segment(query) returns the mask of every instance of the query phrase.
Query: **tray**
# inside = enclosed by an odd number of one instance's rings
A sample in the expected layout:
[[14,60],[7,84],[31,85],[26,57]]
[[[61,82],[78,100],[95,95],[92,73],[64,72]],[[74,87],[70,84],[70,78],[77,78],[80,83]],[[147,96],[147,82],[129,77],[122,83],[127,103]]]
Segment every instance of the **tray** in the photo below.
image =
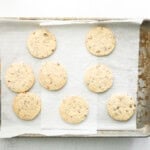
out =
[[[68,135],[58,136],[61,137],[145,137],[150,135],[150,20],[144,20],[140,28],[140,39],[139,60],[139,64],[138,93],[137,91],[138,101],[137,108],[136,121],[137,129],[135,130],[124,130],[120,131],[116,130],[110,131],[112,130],[107,130],[105,131],[99,130],[96,135],[76,135],[78,136],[72,135]],[[11,22],[24,22],[29,23],[27,22],[37,23],[37,22],[41,24],[42,25],[49,25],[54,24],[58,25],[63,24],[69,24],[73,23],[78,24],[93,23],[106,22],[106,23],[110,21],[117,22],[135,22],[138,20],[118,19],[110,19],[90,18],[0,18],[0,23],[6,22],[10,23]],[[32,134],[23,134],[25,135],[21,135],[21,137],[45,137],[42,135]],[[145,82],[145,85],[141,84],[141,82]]]

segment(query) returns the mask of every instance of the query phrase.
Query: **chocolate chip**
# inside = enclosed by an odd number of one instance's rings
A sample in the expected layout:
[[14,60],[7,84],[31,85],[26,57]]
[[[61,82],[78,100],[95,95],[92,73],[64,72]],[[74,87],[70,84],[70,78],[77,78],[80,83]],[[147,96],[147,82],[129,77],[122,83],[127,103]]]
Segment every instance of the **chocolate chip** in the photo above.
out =
[[46,38],[48,35],[47,33],[43,33],[43,34]]

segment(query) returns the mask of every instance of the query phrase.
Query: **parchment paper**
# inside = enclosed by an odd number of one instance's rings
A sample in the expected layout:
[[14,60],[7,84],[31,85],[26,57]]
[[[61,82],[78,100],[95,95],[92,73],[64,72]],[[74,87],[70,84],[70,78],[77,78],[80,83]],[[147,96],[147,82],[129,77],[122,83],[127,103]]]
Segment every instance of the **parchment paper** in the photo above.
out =
[[[96,57],[92,55],[86,50],[85,43],[85,37],[87,33],[92,27],[96,26],[96,24],[86,25],[69,25],[53,26],[47,27],[51,32],[55,34],[57,41],[57,49],[54,54],[46,59],[40,60],[32,57],[28,52],[26,46],[26,41],[29,33],[38,28],[40,26],[33,24],[13,23],[9,24],[1,23],[1,32],[0,36],[2,68],[2,93],[1,102],[2,112],[1,131],[0,135],[4,137],[9,137],[27,133],[37,133],[47,135],[81,134],[95,134],[97,129],[104,130],[115,130],[136,129],[136,122],[135,115],[130,121],[121,123],[113,120],[109,117],[106,111],[106,103],[111,94],[120,93],[127,93],[136,99],[137,83],[138,57],[139,29],[139,25],[132,23],[108,23],[104,25],[112,29],[117,39],[117,44],[115,50],[111,55],[104,57]],[[37,81],[31,91],[37,93],[42,99],[42,110],[40,115],[34,120],[30,122],[22,121],[16,117],[12,109],[12,101],[15,94],[8,89],[4,83],[4,75],[9,65],[14,62],[19,61],[23,61],[29,64],[34,68],[35,75],[37,79],[39,68],[42,62],[47,60],[53,60],[58,61],[64,65],[68,73],[68,83],[63,89],[58,92],[50,92],[41,87]],[[58,107],[63,98],[68,95],[79,95],[83,97],[88,101],[90,108],[89,115],[85,122],[77,126],[69,125],[62,121],[58,113]],[[96,94],[89,91],[84,84],[83,81],[84,72],[87,67],[96,63],[103,63],[107,65],[112,69],[115,79],[113,86],[110,90],[102,94]]]

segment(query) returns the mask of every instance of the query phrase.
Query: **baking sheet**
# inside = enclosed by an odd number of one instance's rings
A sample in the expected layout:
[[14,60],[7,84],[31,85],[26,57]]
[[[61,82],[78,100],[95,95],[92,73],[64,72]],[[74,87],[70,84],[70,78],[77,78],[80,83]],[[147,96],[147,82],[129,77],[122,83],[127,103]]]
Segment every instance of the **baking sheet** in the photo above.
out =
[[[48,109],[43,109],[41,114],[38,118],[31,122],[27,122],[19,120],[14,114],[11,107],[12,99],[15,94],[9,91],[4,84],[3,79],[5,70],[12,62],[17,61],[25,60],[34,67],[35,74],[37,74],[40,65],[42,61],[49,60],[58,60],[64,64],[72,75],[73,71],[78,71],[78,67],[83,69],[88,67],[90,65],[100,62],[105,64],[112,68],[115,78],[114,85],[109,91],[102,94],[95,94],[87,90],[84,84],[79,84],[72,85],[73,94],[69,95],[82,94],[90,103],[90,108],[98,106],[98,115],[96,115],[98,124],[98,129],[102,130],[107,129],[113,130],[136,129],[136,124],[135,115],[129,122],[121,123],[114,121],[107,115],[105,107],[107,100],[111,95],[113,93],[123,92],[127,93],[133,96],[136,100],[137,82],[138,47],[139,37],[139,25],[132,23],[109,23],[104,25],[111,28],[115,34],[117,41],[117,45],[113,53],[106,57],[95,57],[88,53],[85,47],[85,36],[91,27],[97,26],[93,24],[91,25],[70,25],[52,26],[47,28],[54,33],[57,39],[58,46],[55,54],[48,58],[41,61],[37,59],[31,57],[27,50],[25,46],[26,40],[29,33],[39,27],[37,25],[17,23],[13,24],[13,22],[11,25],[1,24],[1,41],[0,39],[1,47],[1,57],[6,59],[2,59],[2,122],[1,135],[9,136],[13,136],[25,133],[39,133],[47,135],[52,135],[75,134],[90,134],[96,130],[89,128],[89,130],[80,132],[78,133],[77,129],[80,129],[80,127],[70,128],[75,130],[71,130],[71,134],[68,130],[65,130],[69,127],[64,122],[63,130],[60,131],[61,127],[59,126],[55,127],[55,124],[51,124],[51,123],[47,118],[43,117],[41,123],[41,116],[46,113],[48,117],[50,112],[46,110]],[[44,108],[48,101],[49,105],[52,101],[47,100],[47,95],[51,96],[41,87],[40,87],[38,81],[31,91],[37,92],[40,95],[44,96],[43,106]],[[57,108],[63,94],[61,92],[57,97],[55,108]],[[77,83],[82,82],[81,76],[76,76]],[[70,88],[68,83],[67,85],[62,91],[62,92]],[[84,87],[82,92],[76,87],[80,87],[80,85]],[[14,54],[15,51],[17,51],[17,55],[13,55],[13,60],[11,54]],[[55,115],[56,115],[58,120],[58,116],[55,114],[52,118],[54,119]],[[41,125],[45,130],[41,130]],[[71,61],[70,65],[67,60]],[[46,120],[47,124],[43,125]],[[72,71],[68,68],[73,68]],[[72,67],[73,64],[76,67]],[[67,52],[65,55],[64,51]],[[59,53],[62,51],[64,53]],[[61,57],[64,55],[66,57]],[[25,52],[25,55],[22,54]],[[90,96],[88,95],[90,92]],[[93,101],[90,99],[94,99]],[[51,129],[53,130],[46,130]]]

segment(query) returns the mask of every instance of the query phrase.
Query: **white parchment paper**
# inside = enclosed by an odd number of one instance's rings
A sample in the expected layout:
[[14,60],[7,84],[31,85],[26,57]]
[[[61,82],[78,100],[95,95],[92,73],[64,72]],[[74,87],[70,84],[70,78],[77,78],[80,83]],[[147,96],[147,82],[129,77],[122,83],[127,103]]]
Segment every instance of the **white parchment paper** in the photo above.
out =
[[[33,58],[28,52],[26,45],[26,41],[29,33],[38,28],[39,26],[35,24],[11,23],[9,25],[1,22],[1,32],[0,36],[2,68],[2,92],[1,103],[2,107],[1,122],[1,130],[0,135],[4,137],[10,137],[26,133],[34,133],[48,135],[82,134],[95,134],[97,129],[104,130],[128,130],[136,128],[136,121],[135,116],[127,122],[118,122],[111,119],[108,115],[106,109],[106,104],[108,99],[112,94],[121,93],[127,93],[136,99],[137,84],[138,58],[139,30],[139,25],[132,23],[108,23],[104,25],[112,29],[117,39],[117,44],[115,50],[111,55],[104,57],[96,57],[92,55],[86,50],[85,43],[85,37],[87,33],[92,27],[96,26],[96,24],[84,25],[64,25],[47,27],[51,32],[55,34],[57,41],[57,49],[54,54],[46,59],[41,60]],[[42,110],[40,115],[34,120],[29,122],[18,119],[15,115],[12,109],[12,102],[15,94],[8,89],[4,83],[4,77],[6,70],[10,64],[19,61],[23,61],[29,64],[33,67],[37,82],[35,84],[31,91],[36,93],[42,98]],[[38,73],[41,63],[48,60],[58,61],[64,65],[68,74],[68,82],[64,88],[57,92],[49,92],[40,86],[37,79]],[[83,81],[84,72],[87,67],[96,63],[103,63],[109,66],[112,70],[115,78],[113,86],[110,90],[102,94],[96,94],[89,91],[84,84]],[[76,126],[67,124],[60,119],[58,108],[63,98],[69,95],[79,95],[85,98],[89,104],[90,110],[88,118],[82,123]]]
[[137,98],[137,90],[138,70],[138,66],[139,46],[139,25],[135,24],[126,24],[122,25],[118,24],[114,24],[112,25],[108,25],[114,32],[117,40],[117,44],[115,49],[113,53],[107,57],[100,58],[98,61],[99,62],[107,64],[112,70],[114,75],[114,83],[112,88],[108,91],[102,94],[99,94],[98,103],[98,129],[103,130],[132,130],[136,129],[136,115],[133,116],[129,121],[125,122],[119,122],[112,119],[108,116],[106,109],[106,104],[109,98],[112,94],[123,93],[125,93],[131,96],[136,100]]

